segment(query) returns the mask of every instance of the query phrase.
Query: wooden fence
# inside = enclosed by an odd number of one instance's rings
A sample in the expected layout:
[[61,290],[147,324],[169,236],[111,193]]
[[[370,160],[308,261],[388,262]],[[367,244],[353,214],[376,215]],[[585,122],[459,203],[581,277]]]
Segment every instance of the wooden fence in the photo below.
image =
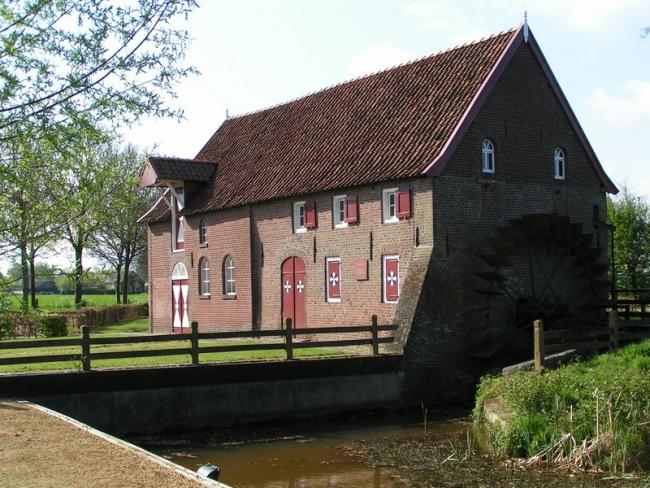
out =
[[[622,346],[645,339],[650,339],[650,314],[648,310],[650,302],[641,302],[637,300],[620,300],[614,306],[610,306],[607,313],[608,321],[601,326],[585,327],[576,327],[564,330],[544,330],[542,320],[537,320],[534,324],[534,367],[539,372],[544,366],[544,359],[546,355],[572,350],[582,353],[599,353],[607,351],[612,351]],[[623,316],[619,315],[619,310],[623,310]]]
[[[323,347],[330,348],[371,345],[373,355],[379,355],[379,345],[394,342],[394,335],[380,337],[380,332],[393,332],[397,330],[398,325],[378,325],[377,317],[373,314],[370,326],[339,326],[331,327],[293,328],[291,320],[287,319],[285,328],[280,330],[237,331],[217,332],[198,332],[198,322],[191,322],[191,333],[113,337],[90,337],[90,328],[86,325],[82,326],[82,334],[80,338],[0,342],[0,350],[35,348],[46,350],[53,347],[74,346],[80,347],[80,354],[63,354],[0,358],[0,365],[12,365],[56,362],[81,361],[82,371],[91,371],[91,362],[95,360],[190,355],[192,365],[199,365],[201,353],[208,353],[283,350],[287,360],[293,359],[295,349]],[[187,345],[183,347],[148,350],[131,350],[104,352],[93,352],[92,346],[174,342],[187,341]],[[277,342],[250,344],[200,345],[200,340],[233,339],[256,339],[259,338],[281,338],[284,342]],[[356,337],[345,339],[320,340],[305,342],[296,342],[294,338],[313,334],[324,335],[353,335]],[[367,333],[369,337],[357,337]]]

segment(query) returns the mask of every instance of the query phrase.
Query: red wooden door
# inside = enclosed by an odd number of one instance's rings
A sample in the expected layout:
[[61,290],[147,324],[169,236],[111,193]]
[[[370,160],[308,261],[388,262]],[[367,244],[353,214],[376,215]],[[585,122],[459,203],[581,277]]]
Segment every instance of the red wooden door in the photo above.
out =
[[306,279],[305,266],[302,259],[296,256],[287,258],[283,263],[281,270],[281,294],[282,298],[281,305],[281,311],[283,325],[288,317],[291,319],[294,328],[305,328],[305,309]]
[[172,323],[174,332],[183,333],[189,333],[188,297],[189,284],[187,279],[182,279],[180,280],[172,280]]

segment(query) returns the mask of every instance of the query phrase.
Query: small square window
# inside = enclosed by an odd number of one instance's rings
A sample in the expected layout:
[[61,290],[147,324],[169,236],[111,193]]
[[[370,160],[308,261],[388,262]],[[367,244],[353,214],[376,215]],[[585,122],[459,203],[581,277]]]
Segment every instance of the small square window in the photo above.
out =
[[346,195],[341,195],[333,197],[333,222],[334,228],[344,228],[348,226],[348,224],[346,221]]
[[307,231],[305,224],[305,210],[306,202],[295,202],[293,205],[293,227],[295,233],[303,233]]
[[382,203],[383,223],[392,223],[400,221],[397,215],[397,188],[392,188],[383,190],[382,195]]

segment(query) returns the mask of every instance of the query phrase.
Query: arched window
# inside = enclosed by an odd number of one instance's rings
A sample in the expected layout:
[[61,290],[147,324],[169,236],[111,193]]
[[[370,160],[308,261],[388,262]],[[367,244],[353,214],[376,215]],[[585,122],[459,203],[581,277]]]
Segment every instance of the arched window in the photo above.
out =
[[200,274],[199,287],[199,294],[205,296],[210,296],[210,278],[209,274],[210,270],[209,265],[209,261],[206,257],[202,257],[199,263]]
[[482,171],[485,173],[495,173],[495,156],[494,145],[492,141],[488,139],[484,139],[482,143]]
[[207,228],[205,219],[201,219],[199,223],[199,244],[207,244]]
[[223,267],[223,286],[225,295],[235,295],[235,265],[234,258],[229,255],[225,257]]
[[174,267],[172,273],[172,280],[179,280],[188,279],[188,275],[187,270],[184,264],[180,262],[178,262]]
[[561,180],[565,180],[565,156],[563,150],[558,147],[554,151],[554,165],[555,179]]

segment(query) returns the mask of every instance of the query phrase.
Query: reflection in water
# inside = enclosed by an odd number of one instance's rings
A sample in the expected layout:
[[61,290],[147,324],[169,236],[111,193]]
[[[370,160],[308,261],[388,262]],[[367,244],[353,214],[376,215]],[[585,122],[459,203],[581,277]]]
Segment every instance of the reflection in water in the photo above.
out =
[[[392,417],[374,420],[291,426],[266,431],[262,439],[246,428],[234,434],[230,430],[228,437],[218,431],[179,438],[134,440],[146,448],[194,471],[207,462],[217,465],[222,469],[220,481],[238,488],[351,487],[392,488],[409,486],[386,469],[369,466],[360,459],[348,454],[343,447],[344,443],[351,440],[369,440],[396,437],[402,438],[422,434],[423,428],[414,418],[407,419]],[[441,437],[465,431],[468,427],[467,421],[452,420],[432,423],[428,425],[428,434]]]

